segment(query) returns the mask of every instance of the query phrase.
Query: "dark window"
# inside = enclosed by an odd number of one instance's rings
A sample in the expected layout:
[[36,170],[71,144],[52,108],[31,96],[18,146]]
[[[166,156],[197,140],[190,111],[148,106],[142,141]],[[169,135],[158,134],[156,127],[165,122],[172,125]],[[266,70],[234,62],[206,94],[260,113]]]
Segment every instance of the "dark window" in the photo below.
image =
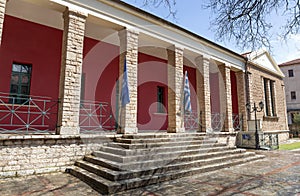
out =
[[293,70],[288,70],[288,73],[289,77],[294,77],[294,73]]
[[276,97],[275,81],[267,79],[268,78],[263,78],[264,89],[265,113],[266,116],[276,116]]
[[293,91],[291,93],[291,98],[292,100],[296,100],[296,93],[297,92]]
[[157,112],[160,113],[165,113],[164,108],[164,95],[165,97],[164,92],[164,87],[162,87],[158,86],[157,89],[157,103],[158,101],[157,106]]
[[263,79],[264,83],[264,90],[265,104],[265,113],[268,117],[270,115],[269,110],[270,112],[269,107],[269,102],[268,91],[268,87],[267,89],[268,85],[268,79],[265,78]]
[[272,112],[272,116],[276,116],[276,112],[275,101],[275,83],[274,81],[270,81],[270,92],[271,102]]
[[28,96],[30,93],[30,84],[32,67],[31,65],[27,65],[23,64],[13,63],[12,68],[11,80],[10,85],[10,96],[12,97],[9,102],[11,103],[18,104],[22,104],[28,101]]

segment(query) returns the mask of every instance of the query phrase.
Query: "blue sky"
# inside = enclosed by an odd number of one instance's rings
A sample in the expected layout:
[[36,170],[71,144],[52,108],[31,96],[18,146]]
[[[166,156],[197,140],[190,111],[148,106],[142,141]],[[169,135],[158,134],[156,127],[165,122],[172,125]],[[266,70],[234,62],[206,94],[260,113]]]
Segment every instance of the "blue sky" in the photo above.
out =
[[[243,53],[249,51],[246,49],[242,50],[232,42],[227,41],[219,42],[216,41],[213,30],[210,27],[211,14],[210,10],[203,9],[202,6],[205,1],[199,0],[176,0],[176,4],[175,8],[177,11],[177,13],[175,21],[172,17],[166,18],[168,15],[168,11],[163,6],[159,8],[150,7],[143,7],[142,0],[123,0],[123,1],[149,12],[187,29],[188,30],[228,48],[238,53]],[[280,29],[281,23],[285,21],[279,18],[275,13],[270,16],[271,22],[274,27],[273,34],[271,41],[271,45],[272,49],[271,53],[273,57],[278,64],[291,60],[298,58],[300,58],[300,34],[296,35],[292,35],[287,41],[282,41],[280,37],[276,35],[276,30]]]

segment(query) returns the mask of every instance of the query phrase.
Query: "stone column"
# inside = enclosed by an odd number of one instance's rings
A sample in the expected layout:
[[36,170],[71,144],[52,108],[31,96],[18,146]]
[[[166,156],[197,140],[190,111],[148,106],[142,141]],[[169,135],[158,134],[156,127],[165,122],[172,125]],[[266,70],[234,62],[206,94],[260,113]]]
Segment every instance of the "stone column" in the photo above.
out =
[[198,115],[201,128],[203,132],[210,132],[212,131],[211,126],[211,108],[210,87],[210,76],[209,71],[210,59],[204,56],[200,56],[195,59],[195,60],[197,68],[197,76],[196,74],[197,80],[197,95],[199,108]]
[[85,29],[85,25],[87,14],[82,13],[74,10],[71,10],[67,8],[63,14],[64,22],[63,42],[62,49],[62,58],[60,78],[60,82],[59,97],[60,99],[58,120],[59,128],[56,134],[67,135],[74,135],[79,134],[80,130],[79,125],[80,101],[81,77],[82,72],[83,54],[83,46]]
[[224,82],[225,91],[223,96],[221,98],[221,102],[225,107],[225,118],[224,127],[225,131],[233,132],[234,131],[233,127],[232,116],[232,101],[231,86],[230,67],[229,65],[225,64],[224,65],[220,65],[219,68],[221,74]]
[[0,0],[0,46],[2,42],[2,39],[3,27],[5,15],[6,5],[6,0]]
[[168,59],[168,124],[168,132],[171,133],[176,133],[183,132],[185,131],[184,124],[184,118],[183,95],[183,82],[184,78],[183,69],[183,49],[176,46],[173,46],[167,49]]
[[245,75],[243,71],[239,71],[235,73],[237,82],[238,101],[239,113],[239,115],[243,115],[242,116],[243,125],[242,130],[245,131],[247,130],[247,117],[246,100],[246,88],[244,75]]
[[129,89],[130,103],[126,104],[123,108],[121,103],[120,106],[120,110],[121,108],[119,122],[120,126],[117,133],[123,134],[127,134],[138,133],[137,122],[137,108],[138,102],[137,97],[138,91],[137,93],[138,80],[137,76],[138,72],[138,38],[139,34],[137,31],[130,29],[126,29],[119,32],[120,46],[120,55],[119,60],[120,58],[119,71],[121,76],[119,81],[120,83],[120,94],[121,96],[124,68],[124,64],[126,60],[128,79],[128,85]]

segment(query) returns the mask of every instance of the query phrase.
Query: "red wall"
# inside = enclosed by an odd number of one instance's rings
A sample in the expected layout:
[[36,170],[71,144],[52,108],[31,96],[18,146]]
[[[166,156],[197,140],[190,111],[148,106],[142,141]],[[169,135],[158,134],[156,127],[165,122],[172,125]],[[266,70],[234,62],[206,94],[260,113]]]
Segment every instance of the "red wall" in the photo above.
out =
[[232,110],[233,114],[239,114],[238,103],[237,85],[236,77],[235,72],[231,71],[230,73],[231,79],[231,86],[232,102]]
[[1,47],[0,50],[0,64],[1,68],[0,77],[0,92],[10,93],[10,79],[12,68],[12,63],[14,62],[32,64],[32,73],[30,93],[31,95],[51,97],[53,99],[57,99],[59,90],[59,78],[61,59],[62,35],[62,31],[27,21],[16,18],[11,16],[5,15],[3,34]]
[[[138,78],[138,128],[141,130],[166,130],[168,126],[167,105],[168,96],[167,98],[168,91],[167,84],[168,83],[167,78],[167,61],[151,56],[145,54],[139,53]],[[165,114],[157,114],[157,87],[159,86],[164,87],[164,92],[165,98],[164,102],[165,106]]]

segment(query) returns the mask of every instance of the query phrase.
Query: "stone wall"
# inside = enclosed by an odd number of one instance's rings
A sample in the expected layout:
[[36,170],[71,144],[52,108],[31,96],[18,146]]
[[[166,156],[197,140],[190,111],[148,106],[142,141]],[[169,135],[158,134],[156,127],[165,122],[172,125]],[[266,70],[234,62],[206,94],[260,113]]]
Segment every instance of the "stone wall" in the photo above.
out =
[[87,15],[67,8],[65,11],[63,16],[64,20],[64,31],[63,35],[62,56],[60,79],[59,97],[61,101],[58,121],[59,125],[58,134],[72,135],[79,134],[79,124],[80,102],[81,78],[82,71],[83,55],[83,46],[85,30],[85,24]]
[[6,0],[0,0],[0,46],[1,44],[2,36],[3,26],[5,14]]
[[0,135],[0,178],[20,176],[63,171],[68,167],[74,165],[75,161],[82,159],[84,155],[89,154],[93,151],[99,149],[100,145],[109,141],[110,141],[110,136],[95,136],[91,137],[87,136],[70,136],[48,135],[44,136],[40,135],[10,136]]
[[[259,101],[264,101],[264,91],[263,78],[267,78],[271,80],[275,81],[275,100],[276,116],[266,116],[264,111],[257,113],[257,119],[263,120],[262,125],[262,131],[284,131],[288,130],[286,111],[285,93],[283,79],[280,77],[270,73],[255,66],[249,65],[250,78],[250,93],[251,93],[250,97],[251,103],[255,102],[258,106]],[[251,120],[254,120],[254,116],[252,112],[251,116]]]

